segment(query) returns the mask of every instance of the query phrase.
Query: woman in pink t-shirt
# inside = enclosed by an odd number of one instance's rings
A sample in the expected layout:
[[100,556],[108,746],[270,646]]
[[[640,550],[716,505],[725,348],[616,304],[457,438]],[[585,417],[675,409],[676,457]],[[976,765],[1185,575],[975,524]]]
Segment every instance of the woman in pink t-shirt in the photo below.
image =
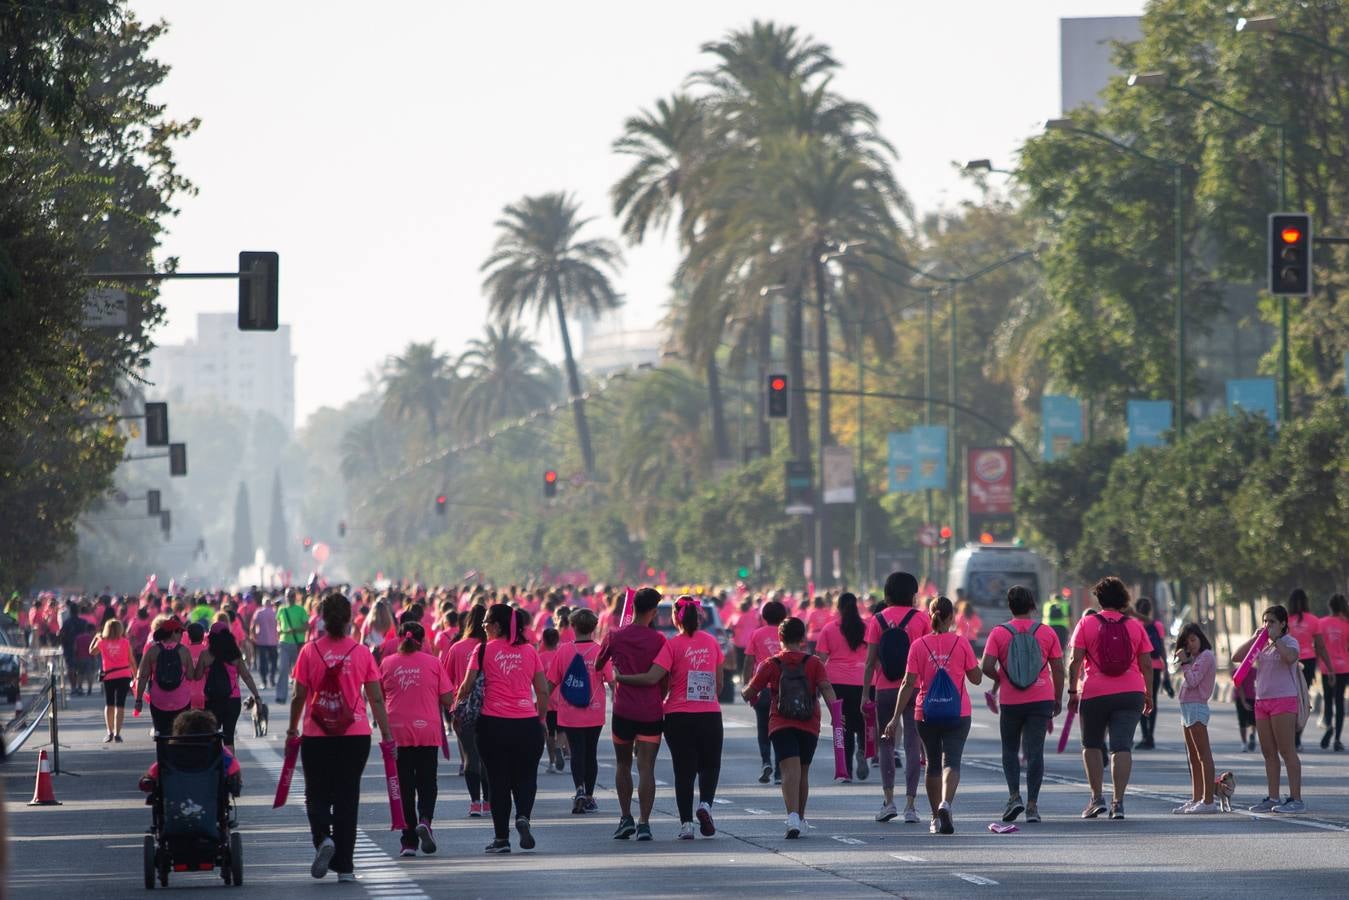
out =
[[[189,707],[193,661],[188,650],[180,643],[183,631],[180,620],[167,616],[156,620],[151,636],[152,642],[142,657],[136,681],[135,713],[139,714],[145,694],[149,691],[151,716],[155,732],[166,736],[171,734],[173,722],[179,713]],[[173,672],[167,665],[161,670],[159,659],[166,654],[175,654],[178,659],[178,678],[176,686],[166,687],[164,682],[173,679]]]
[[[317,608],[323,623],[323,634],[301,648],[294,667],[295,692],[290,705],[288,738],[299,737],[303,720],[300,758],[304,776],[306,811],[316,852],[310,875],[322,879],[330,869],[338,873],[338,882],[354,882],[353,863],[362,777],[371,748],[371,724],[366,712],[367,701],[384,740],[392,738],[378,673],[371,650],[349,637],[352,612],[350,601],[335,591],[324,597]],[[334,671],[338,681],[336,690],[330,691],[329,672]]]
[[400,857],[415,857],[419,844],[423,853],[432,854],[437,849],[431,827],[437,795],[438,756],[444,736],[440,709],[453,708],[453,686],[439,660],[422,650],[425,639],[424,629],[416,621],[407,621],[399,628],[403,639],[396,652],[385,657],[380,666],[381,686],[387,700],[388,717],[397,749],[397,766],[405,823],[400,842]]
[[[1315,682],[1319,659],[1323,673],[1333,671],[1328,652],[1321,633],[1320,620],[1310,612],[1308,596],[1302,588],[1295,588],[1290,592],[1286,606],[1289,617],[1289,632],[1299,645],[1299,659],[1308,688]],[[1323,750],[1329,747],[1332,734],[1332,713],[1333,675],[1322,675],[1323,706],[1322,721],[1326,728],[1321,745]],[[1297,744],[1300,750],[1302,732],[1298,731]]]
[[850,784],[855,770],[859,781],[868,778],[869,769],[865,751],[865,723],[861,708],[865,665],[868,653],[865,637],[866,626],[859,613],[857,596],[850,592],[844,592],[837,599],[837,617],[822,626],[816,645],[816,654],[825,665],[828,678],[843,706],[845,756],[847,764],[847,775],[842,781]]
[[[462,723],[453,716],[451,722],[463,761],[461,769],[470,796],[469,817],[480,817],[488,811],[489,787],[486,782],[477,740],[476,722]],[[486,640],[484,622],[487,606],[476,604],[462,616],[460,637],[440,658],[452,686],[463,684],[471,659]]]
[[[566,772],[566,735],[559,730],[558,713],[558,705],[560,698],[554,693],[550,693],[545,718],[545,736],[549,762],[546,770],[549,774]],[[545,673],[549,672],[550,664],[557,653],[561,642],[558,628],[550,626],[542,630],[538,652]]]
[[[1050,720],[1060,712],[1064,683],[1063,653],[1056,632],[1048,625],[1035,622],[1036,598],[1027,587],[1015,585],[1007,591],[1007,603],[1012,619],[990,630],[984,649],[981,671],[997,685],[1000,696],[999,722],[1003,771],[1009,791],[1009,800],[1002,816],[1003,822],[1012,823],[1024,810],[1027,822],[1039,822],[1038,797],[1042,783],[1044,766],[1043,748]],[[1042,664],[1032,676],[1024,671],[1015,672],[1022,684],[1018,685],[1009,670],[1009,659],[1012,642],[1028,632],[1036,643]],[[1020,756],[1023,751],[1026,759],[1027,802],[1023,805],[1020,790]]]
[[[918,733],[923,742],[927,761],[925,785],[932,814],[930,833],[954,834],[951,808],[959,782],[961,759],[971,723],[971,705],[965,681],[978,686],[983,678],[969,640],[954,632],[954,606],[948,597],[939,596],[928,606],[932,631],[911,643],[904,677],[896,706],[896,712],[884,728],[891,742],[903,720],[902,711],[913,699]],[[938,707],[942,687],[953,691],[948,697],[955,702]]]
[[1344,746],[1341,740],[1345,713],[1345,695],[1349,682],[1349,604],[1343,594],[1334,594],[1329,601],[1329,614],[1319,621],[1319,630],[1326,654],[1327,675],[1331,686],[1331,692],[1326,699],[1327,708],[1333,707],[1333,729],[1331,720],[1327,719],[1327,729],[1321,743],[1322,748],[1326,748],[1332,735],[1334,740],[1333,749],[1337,752],[1344,751]]
[[[591,610],[583,608],[573,612],[569,620],[576,637],[573,642],[561,643],[546,672],[552,698],[556,698],[557,721],[566,736],[571,754],[571,772],[576,793],[573,798],[572,813],[579,815],[597,811],[598,807],[593,797],[598,774],[598,746],[605,721],[606,705],[605,685],[613,683],[612,665],[607,661],[603,666],[595,667],[601,646],[592,639],[598,626],[598,617]],[[590,695],[588,705],[574,705],[559,689],[578,655],[586,666],[590,684]]]
[[616,676],[620,683],[636,685],[656,684],[668,676],[666,696],[663,705],[665,739],[670,748],[675,779],[675,791],[680,820],[679,840],[694,839],[693,791],[696,779],[699,796],[697,818],[700,832],[708,838],[716,833],[711,813],[720,772],[723,737],[722,715],[719,700],[722,687],[724,654],[714,636],[700,630],[701,603],[693,597],[681,596],[674,605],[674,618],[679,632],[661,648],[647,673]]
[[[1250,807],[1250,811],[1295,814],[1306,811],[1301,794],[1301,763],[1296,747],[1296,734],[1300,693],[1298,685],[1302,678],[1297,640],[1288,633],[1288,613],[1282,605],[1274,605],[1264,611],[1262,621],[1268,640],[1257,654],[1255,660],[1255,707],[1256,729],[1264,761],[1267,781],[1267,795],[1261,802]],[[1280,781],[1280,759],[1288,772],[1289,797],[1281,802]],[[1243,659],[1258,639],[1258,633],[1233,652],[1233,659]]]
[[108,731],[103,742],[122,742],[121,733],[125,711],[125,704],[131,684],[133,671],[131,645],[125,636],[125,629],[122,621],[111,619],[104,623],[101,633],[92,640],[89,651],[101,658],[101,678],[105,695],[105,722]]
[[459,688],[458,699],[461,703],[472,693],[479,670],[483,681],[483,706],[477,724],[478,745],[491,786],[491,807],[495,840],[485,848],[488,853],[510,853],[509,828],[513,800],[521,850],[532,850],[536,843],[529,824],[537,790],[537,767],[544,749],[544,728],[542,722],[546,712],[549,690],[540,658],[526,636],[528,620],[525,613],[502,603],[489,608],[485,621],[487,642],[470,660],[470,671]]

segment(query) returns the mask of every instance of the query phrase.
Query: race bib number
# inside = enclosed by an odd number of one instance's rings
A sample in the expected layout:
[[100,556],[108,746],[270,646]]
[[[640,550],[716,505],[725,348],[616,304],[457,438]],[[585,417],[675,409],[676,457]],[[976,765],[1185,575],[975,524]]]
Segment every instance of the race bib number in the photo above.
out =
[[686,700],[693,702],[711,702],[715,700],[715,678],[714,673],[701,671],[690,671],[687,676],[686,693]]

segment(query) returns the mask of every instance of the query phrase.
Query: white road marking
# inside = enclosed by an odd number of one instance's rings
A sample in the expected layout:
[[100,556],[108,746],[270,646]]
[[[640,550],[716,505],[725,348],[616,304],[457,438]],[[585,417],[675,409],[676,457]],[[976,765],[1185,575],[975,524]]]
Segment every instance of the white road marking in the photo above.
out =
[[745,808],[746,812],[752,815],[761,816],[771,815],[771,813],[767,810],[756,808]]
[[925,858],[916,855],[897,853],[890,853],[889,856],[900,861],[913,863],[926,862]]
[[981,876],[965,873],[952,873],[957,877],[972,884],[982,886],[996,886],[998,882]]
[[713,804],[730,805],[731,801],[725,799],[719,798],[714,798]]
[[866,842],[860,839],[844,835],[831,835],[832,839],[841,843],[849,845],[864,845]]

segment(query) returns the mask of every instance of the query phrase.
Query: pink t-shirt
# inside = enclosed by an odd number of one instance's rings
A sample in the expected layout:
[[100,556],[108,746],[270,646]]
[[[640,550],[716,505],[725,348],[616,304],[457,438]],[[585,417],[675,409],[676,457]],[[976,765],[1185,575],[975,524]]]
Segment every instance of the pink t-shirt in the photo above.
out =
[[1349,673],[1349,622],[1333,614],[1320,618],[1319,623],[1320,634],[1335,674]]
[[381,683],[385,695],[389,721],[395,743],[399,746],[414,747],[440,747],[442,738],[441,696],[452,692],[453,686],[444,668],[434,656],[418,651],[406,654],[399,652],[385,658],[380,665]]
[[807,621],[808,631],[807,635],[808,640],[817,641],[822,630],[834,617],[833,612],[826,608],[814,608],[809,614]]
[[973,642],[978,638],[982,629],[982,620],[975,612],[967,616],[956,614],[955,619],[955,632]]
[[1296,698],[1299,694],[1297,679],[1303,678],[1300,669],[1294,665],[1285,663],[1279,654],[1276,643],[1299,650],[1295,639],[1286,633],[1275,642],[1268,642],[1256,656],[1255,696],[1257,700],[1278,699],[1288,697]]
[[[539,648],[538,653],[545,675],[550,669],[550,665],[553,659],[558,654],[558,649],[547,650]],[[559,709],[558,704],[561,699],[557,691],[550,692],[546,710],[555,712]]]
[[341,736],[359,736],[371,734],[371,724],[368,717],[363,691],[364,684],[380,681],[380,674],[369,649],[348,637],[334,639],[325,635],[303,645],[298,656],[295,667],[295,681],[306,688],[305,716],[302,721],[301,731],[305,736],[316,737],[328,736],[312,716],[312,705],[316,692],[322,684],[328,668],[335,666],[339,668],[339,675],[343,696],[354,715],[353,721]]
[[818,638],[816,650],[820,655],[827,655],[826,672],[829,682],[833,685],[852,685],[859,686],[863,684],[868,647],[865,637],[856,649],[851,648],[842,633],[840,624],[836,619],[827,623],[822,629]]
[[461,685],[469,668],[470,657],[475,655],[482,642],[471,638],[466,638],[453,644],[447,653],[442,656],[442,662],[452,685]]
[[[1164,627],[1160,621],[1154,619],[1146,622],[1146,628],[1150,632],[1148,635],[1150,642],[1152,638],[1154,632],[1160,640],[1160,644],[1164,649],[1166,645],[1166,638]],[[1153,670],[1160,670],[1165,668],[1165,650],[1161,656],[1153,656],[1151,661]]]
[[1039,671],[1036,682],[1030,688],[1022,689],[1013,684],[1006,674],[1005,669],[1012,636],[1002,624],[990,630],[984,649],[985,656],[997,659],[1003,669],[998,690],[1000,703],[1005,706],[1054,700],[1054,691],[1049,662],[1054,659],[1061,659],[1063,655],[1057,635],[1052,628],[1030,620],[1014,618],[1005,624],[1022,633],[1035,629],[1035,636],[1045,663]]
[[[482,715],[503,718],[525,718],[538,717],[533,690],[534,675],[543,671],[542,663],[536,650],[527,643],[512,645],[508,640],[499,638],[487,642],[483,663],[483,674],[485,681]],[[469,659],[470,672],[478,668],[478,654],[472,653]]]
[[1316,657],[1315,646],[1315,637],[1320,634],[1320,620],[1316,616],[1309,613],[1305,613],[1289,617],[1288,626],[1289,632],[1298,641],[1300,653],[1300,659],[1312,659]]
[[751,635],[746,650],[747,656],[754,657],[756,667],[781,651],[781,645],[778,635],[778,626],[772,625],[764,625],[754,630]]
[[706,632],[698,631],[691,635],[677,634],[661,648],[653,664],[669,672],[668,691],[664,701],[664,713],[697,713],[720,712],[720,705],[716,689],[716,676],[725,656],[715,638]]
[[[612,681],[611,667],[608,663],[597,670],[595,664],[601,645],[589,640],[578,643],[562,643],[552,657],[545,673],[551,684],[555,686],[553,696],[558,697],[557,713],[558,725],[562,727],[583,728],[601,726],[605,723],[606,707],[605,684]],[[583,708],[575,707],[563,697],[555,687],[561,684],[572,661],[578,653],[583,657],[590,675],[591,687],[590,706]]]
[[[879,645],[882,632],[879,619],[883,617],[890,626],[895,627],[912,612],[906,627],[909,637],[911,650],[914,642],[931,631],[930,617],[914,607],[898,606],[887,606],[877,616],[868,621],[865,636],[865,640],[868,645]],[[878,659],[874,670],[872,684],[878,689],[899,689],[901,682],[887,679]]]
[[102,657],[102,667],[104,680],[111,680],[132,677],[131,660],[131,649],[130,642],[125,638],[101,640],[95,652]]
[[[1134,661],[1121,675],[1109,675],[1093,664],[1091,677],[1082,684],[1081,699],[1124,693],[1145,693],[1145,687],[1142,675]],[[1124,615],[1116,610],[1104,610],[1095,616],[1083,616],[1074,635],[1072,644],[1074,648],[1083,647],[1089,658],[1099,658],[1099,643],[1102,620],[1117,621]],[[1131,641],[1131,659],[1136,659],[1139,654],[1151,654],[1152,645],[1142,622],[1133,617],[1126,617],[1126,625]]]
[[754,631],[762,624],[757,610],[752,609],[746,612],[740,613],[733,627],[733,645],[739,648],[747,648]]
[[971,704],[966,685],[966,671],[977,666],[977,661],[971,645],[965,637],[952,633],[940,634],[930,633],[919,638],[911,644],[907,664],[907,672],[913,674],[918,688],[915,703],[915,719],[923,721],[923,705],[928,688],[939,668],[945,669],[958,688],[961,698],[961,716],[971,716]]

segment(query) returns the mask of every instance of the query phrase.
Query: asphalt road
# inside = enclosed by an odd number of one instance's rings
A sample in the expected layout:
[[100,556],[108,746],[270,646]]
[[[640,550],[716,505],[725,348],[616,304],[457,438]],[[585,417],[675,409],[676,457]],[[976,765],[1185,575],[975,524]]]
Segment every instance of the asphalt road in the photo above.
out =
[[[283,729],[259,741],[241,719],[240,759],[246,773],[240,820],[245,849],[245,885],[239,890],[258,897],[299,898],[320,893],[366,898],[432,897],[783,896],[1017,897],[1184,894],[1190,897],[1343,897],[1349,894],[1349,755],[1322,751],[1310,740],[1303,757],[1307,815],[1289,819],[1238,813],[1197,818],[1173,816],[1169,810],[1189,794],[1176,703],[1163,699],[1157,751],[1137,753],[1126,821],[1080,820],[1077,815],[1087,799],[1078,754],[1051,755],[1040,807],[1046,821],[1006,836],[988,833],[1005,801],[995,720],[978,700],[955,815],[956,835],[935,837],[923,824],[873,823],[880,796],[876,779],[847,786],[831,784],[832,756],[826,745],[816,757],[809,832],[799,841],[784,840],[782,804],[776,788],[758,785],[752,713],[742,703],[726,708],[727,740],[715,838],[678,843],[668,753],[662,750],[653,844],[610,840],[617,816],[606,743],[601,743],[600,815],[581,818],[570,815],[571,778],[542,773],[534,823],[537,851],[490,857],[481,852],[491,835],[489,820],[466,818],[467,794],[454,766],[442,764],[436,856],[398,860],[398,834],[389,831],[381,767],[375,758],[366,769],[355,887],[315,881],[307,874],[312,852],[304,817],[299,772],[287,807],[271,811]],[[11,854],[10,897],[144,897],[140,841],[150,817],[135,783],[152,758],[147,721],[129,719],[126,744],[104,746],[100,712],[94,698],[74,698],[62,721],[62,767],[75,773],[54,779],[60,807],[29,808],[41,730],[3,769]],[[1214,736],[1218,769],[1237,773],[1239,809],[1264,796],[1261,756],[1238,751],[1235,716],[1229,706],[1215,704]],[[229,891],[215,875],[175,874],[169,892]]]

